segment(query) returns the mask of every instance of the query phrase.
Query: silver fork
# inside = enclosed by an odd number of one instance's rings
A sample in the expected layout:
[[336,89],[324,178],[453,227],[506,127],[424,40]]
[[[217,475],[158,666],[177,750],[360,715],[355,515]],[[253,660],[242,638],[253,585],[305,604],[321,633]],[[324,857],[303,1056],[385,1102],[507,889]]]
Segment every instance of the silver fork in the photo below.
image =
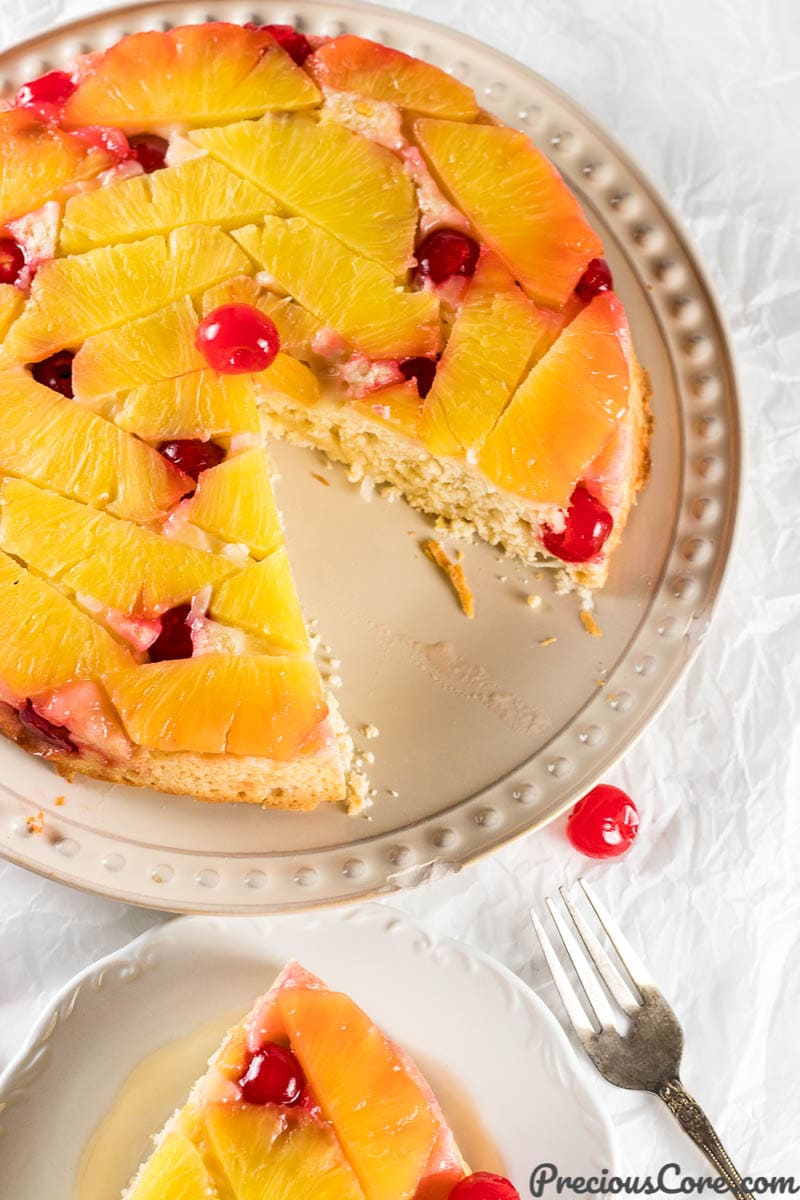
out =
[[[560,894],[589,958],[550,897],[545,901],[565,950],[574,967],[589,1005],[590,1016],[576,993],[536,913],[532,909],[530,915],[550,972],[577,1036],[600,1073],[610,1082],[622,1088],[652,1092],[661,1098],[680,1125],[702,1151],[738,1200],[754,1200],[701,1107],[684,1087],[679,1077],[684,1038],[678,1019],[655,986],[648,971],[606,909],[582,878],[581,888],[609,938],[631,983],[625,981],[563,886]],[[630,1029],[623,1035],[616,1030],[614,1011],[596,975],[630,1021]]]

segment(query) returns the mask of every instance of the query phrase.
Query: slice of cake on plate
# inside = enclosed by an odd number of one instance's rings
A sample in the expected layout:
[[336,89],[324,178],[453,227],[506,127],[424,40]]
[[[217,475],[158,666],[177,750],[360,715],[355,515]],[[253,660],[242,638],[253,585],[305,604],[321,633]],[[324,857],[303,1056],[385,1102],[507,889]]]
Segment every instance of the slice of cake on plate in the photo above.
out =
[[0,731],[61,769],[216,800],[245,800],[294,809],[363,796],[349,736],[314,662],[283,540],[264,441],[271,434],[316,447],[362,476],[398,488],[411,504],[530,561],[558,566],[568,587],[600,587],[647,469],[648,390],[598,237],[555,169],[527,138],[481,112],[470,89],[431,65],[360,38],[310,39],[282,26],[256,28],[214,23],[133,35],[23,86],[0,119],[0,594],[4,636],[0,659]]
[[[508,1181],[484,1174],[470,1176],[432,1090],[408,1056],[388,1039],[347,995],[333,991],[295,962],[288,965],[272,988],[228,1034],[183,1105],[155,1138],[155,1148],[124,1195],[124,1200],[309,1200],[440,1200],[468,1200],[510,1200],[518,1195]],[[466,1183],[483,1183],[484,1190],[465,1191]]]

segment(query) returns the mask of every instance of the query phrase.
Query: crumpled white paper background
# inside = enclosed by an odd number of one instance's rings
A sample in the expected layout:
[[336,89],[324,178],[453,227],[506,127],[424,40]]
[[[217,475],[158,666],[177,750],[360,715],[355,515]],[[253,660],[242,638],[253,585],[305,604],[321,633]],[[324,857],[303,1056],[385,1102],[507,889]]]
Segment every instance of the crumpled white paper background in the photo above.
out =
[[[523,60],[569,92],[605,125],[641,164],[680,212],[718,288],[731,328],[740,371],[747,445],[746,485],[735,555],[719,610],[702,651],[669,704],[611,778],[635,796],[644,818],[638,842],[627,858],[611,865],[589,865],[569,848],[560,825],[520,841],[461,874],[392,901],[433,927],[494,954],[526,979],[563,1016],[534,945],[526,911],[563,882],[585,873],[617,915],[683,1020],[686,1036],[684,1080],[706,1107],[742,1172],[800,1176],[800,636],[800,139],[800,8],[794,0],[668,0],[416,0],[394,5],[449,24]],[[2,864],[0,871],[0,1067],[7,1062],[40,1006],[77,970],[162,918],[88,897]],[[598,1095],[615,1119],[625,1174],[643,1174],[673,1160],[697,1174],[702,1164],[656,1099],[612,1089],[587,1068]],[[101,6],[89,0],[0,1],[0,45],[48,25],[56,11],[69,18]]]

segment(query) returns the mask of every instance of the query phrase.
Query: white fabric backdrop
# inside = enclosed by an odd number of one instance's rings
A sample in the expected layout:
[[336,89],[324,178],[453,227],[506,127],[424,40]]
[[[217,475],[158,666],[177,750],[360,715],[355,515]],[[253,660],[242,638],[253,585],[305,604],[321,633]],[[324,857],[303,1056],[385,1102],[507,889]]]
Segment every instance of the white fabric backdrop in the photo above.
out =
[[[393,902],[436,928],[492,953],[528,980],[561,1015],[533,946],[526,910],[564,880],[585,872],[621,920],[675,1005],[686,1030],[685,1082],[706,1105],[743,1172],[800,1174],[800,885],[800,527],[797,502],[800,487],[800,6],[792,0],[650,0],[416,0],[395,4],[469,33],[523,60],[568,91],[615,134],[680,211],[719,290],[731,326],[741,377],[747,440],[747,477],[736,555],[718,613],[704,648],[668,706],[610,779],[635,795],[644,817],[635,850],[619,863],[589,867],[567,845],[560,826],[522,840],[461,874]],[[4,864],[0,866],[0,1067],[7,1061],[39,1006],[78,969],[152,925],[158,916],[78,894]],[[599,1094],[615,1117],[626,1175],[677,1160],[696,1173],[702,1165],[656,1100],[613,1089],[592,1075]],[[70,18],[101,6],[92,0],[0,1],[0,44],[47,25],[55,10]]]

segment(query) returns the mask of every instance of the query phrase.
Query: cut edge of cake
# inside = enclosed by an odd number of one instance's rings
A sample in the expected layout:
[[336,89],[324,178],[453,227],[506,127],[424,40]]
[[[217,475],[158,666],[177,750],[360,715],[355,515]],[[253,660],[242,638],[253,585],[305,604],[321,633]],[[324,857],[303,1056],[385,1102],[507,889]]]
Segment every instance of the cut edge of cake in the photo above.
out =
[[266,433],[324,452],[329,458],[346,464],[355,482],[362,478],[397,489],[411,506],[444,522],[453,536],[471,539],[474,535],[536,567],[557,569],[566,588],[595,589],[605,584],[612,555],[620,541],[631,510],[649,475],[649,446],[652,423],[650,378],[632,354],[631,384],[625,421],[630,431],[623,492],[614,511],[614,527],[597,561],[572,565],[547,553],[536,534],[559,510],[557,506],[538,505],[498,487],[465,459],[435,455],[419,440],[407,436],[365,412],[368,402],[381,405],[381,391],[373,392],[359,405],[329,394],[312,404],[298,403],[290,397],[271,392],[258,398]]

